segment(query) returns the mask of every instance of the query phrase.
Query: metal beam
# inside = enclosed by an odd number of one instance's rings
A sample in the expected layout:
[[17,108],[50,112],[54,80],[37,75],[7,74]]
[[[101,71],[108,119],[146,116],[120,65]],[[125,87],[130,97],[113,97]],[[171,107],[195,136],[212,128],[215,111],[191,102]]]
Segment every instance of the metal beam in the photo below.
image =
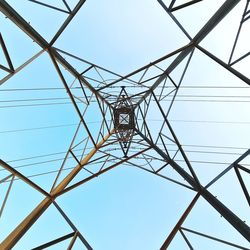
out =
[[138,103],[138,105],[163,81],[166,77],[168,75],[192,52],[193,48],[199,44],[217,25],[240,1],[241,0],[227,0],[217,11],[209,20],[203,27],[190,42],[186,49],[181,52],[165,71],[156,81],[150,88],[143,97]]
[[202,52],[217,63],[223,67],[237,77],[243,81],[247,84],[250,85],[250,79],[233,68],[229,65],[224,62],[220,59],[211,53],[209,51],[198,45],[196,47]]
[[191,211],[200,196],[199,192],[194,198],[179,220],[176,225],[168,236],[167,238],[161,247],[160,250],[166,250],[170,244],[177,233],[181,226],[184,222],[188,215]]
[[156,145],[152,142],[145,136],[139,131],[137,131],[138,134],[165,160],[172,166],[174,170],[180,174],[194,189],[199,192],[202,197],[207,200],[207,202],[217,210],[217,212],[221,214],[238,232],[250,242],[250,227],[221,202],[207,190],[203,187],[197,184],[197,183],[192,176],[187,173],[183,168],[174,161],[168,157],[168,155],[164,152]]
[[70,233],[61,237],[58,238],[49,242],[39,246],[32,249],[30,250],[39,250],[51,247],[52,246],[68,239],[73,237],[75,234],[75,232],[71,232],[73,233]]
[[47,4],[36,0],[27,0],[29,1],[45,7],[58,11],[65,13],[70,14],[70,12],[60,8],[56,7],[52,5]]
[[89,244],[87,241],[78,230],[72,222],[64,212],[58,204],[54,201],[53,202],[54,205],[60,213],[69,225],[76,233],[77,231],[77,235],[78,237],[82,242],[88,250],[93,250],[93,249]]
[[244,250],[248,250],[250,249],[245,247],[229,242],[224,240],[218,239],[220,238],[213,237],[209,235],[198,232],[197,231],[182,227],[181,230],[191,233],[207,238],[211,240],[213,240],[229,246]]
[[80,0],[75,7],[70,13],[69,15],[58,31],[52,39],[50,43],[50,47],[52,46],[62,33],[74,17],[80,9],[85,2],[87,0]]
[[19,178],[30,186],[32,187],[44,195],[48,197],[50,197],[50,194],[48,193],[43,189],[35,183],[23,175],[15,169],[1,159],[0,160],[0,166],[1,166],[8,171]]
[[49,48],[48,51],[48,52],[54,65],[57,72],[64,86],[75,109],[78,114],[80,119],[83,124],[85,129],[86,129],[88,135],[92,142],[95,147],[96,145],[95,141],[91,133],[80,110],[69,87],[68,86],[66,81],[55,59],[50,50]]
[[189,6],[199,2],[203,0],[192,0],[186,3],[182,4],[181,4],[175,7],[171,8],[171,12],[173,12],[177,10],[180,10],[181,9]]
[[66,187],[74,178],[89,161],[101,147],[108,139],[109,138],[111,134],[107,134],[104,139],[96,145],[96,148],[93,148],[87,156],[82,160],[80,165],[78,165],[59,183],[51,193],[50,192],[51,197],[46,197],[28,216],[14,229],[0,245],[0,249],[11,249],[21,238],[29,229],[36,221],[46,210],[53,202],[54,197]]
[[87,82],[85,78],[76,71],[74,67],[70,64],[59,54],[55,48],[51,47],[49,43],[27,22],[22,17],[22,16],[17,13],[5,0],[1,0],[0,3],[0,11],[14,23],[28,35],[35,42],[44,49],[46,50],[50,48],[50,50],[53,55],[58,62],[74,76],[80,80],[87,87],[88,87],[91,92],[95,94],[102,100],[107,104],[109,105],[109,104],[106,99],[99,94],[91,84]]
[[64,189],[63,190],[56,193],[55,196],[60,196],[65,193],[68,192],[73,189],[89,181],[90,180],[100,176],[101,175],[114,168],[122,164],[123,163],[127,162],[131,159],[151,149],[151,147],[148,147],[132,155],[127,157],[112,165],[104,169],[103,169],[96,173],[72,185]]

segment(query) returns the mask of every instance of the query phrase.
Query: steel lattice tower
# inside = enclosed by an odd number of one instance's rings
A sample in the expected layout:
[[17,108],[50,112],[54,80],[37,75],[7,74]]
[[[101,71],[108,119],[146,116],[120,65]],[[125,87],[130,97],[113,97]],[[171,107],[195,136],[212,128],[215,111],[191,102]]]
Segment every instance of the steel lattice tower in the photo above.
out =
[[[71,232],[53,240],[50,239],[33,249],[42,249],[55,246],[66,240],[70,239],[68,249],[73,249],[77,240],[81,241],[82,249],[93,249],[92,242],[88,240],[73,222],[70,217],[59,204],[57,200],[88,182],[120,166],[131,166],[160,178],[191,192],[192,198],[189,204],[176,220],[176,224],[168,234],[162,232],[165,236],[164,242],[159,242],[159,249],[168,249],[177,237],[186,244],[187,249],[194,249],[189,234],[205,238],[223,245],[240,249],[250,249],[242,246],[237,240],[230,241],[189,228],[185,227],[185,222],[195,207],[198,201],[202,199],[206,201],[207,206],[211,206],[238,235],[250,242],[250,228],[240,213],[236,214],[230,206],[221,201],[220,197],[216,197],[211,188],[229,173],[235,173],[237,184],[245,199],[241,201],[250,205],[249,184],[242,176],[242,171],[246,174],[250,174],[249,166],[244,162],[250,154],[250,149],[213,176],[209,182],[202,181],[197,170],[193,165],[169,118],[170,112],[182,87],[183,80],[186,76],[195,53],[198,52],[243,84],[250,85],[249,76],[237,68],[237,64],[244,63],[249,54],[248,50],[236,58],[235,54],[242,31],[249,18],[249,1],[225,0],[198,32],[195,36],[190,35],[185,26],[178,18],[178,11],[194,8],[209,0],[169,1],[158,0],[154,2],[189,41],[183,46],[144,66],[126,75],[121,75],[111,71],[54,46],[56,42],[61,36],[78,13],[80,9],[84,8],[85,0],[81,0],[72,8],[66,1],[62,1],[66,9],[61,9],[45,2],[35,1],[29,1],[40,8],[46,8],[51,11],[67,13],[67,17],[59,29],[50,41],[45,38],[12,6],[6,0],[0,0],[0,12],[26,36],[32,39],[35,44],[40,47],[40,51],[17,68],[13,66],[13,60],[6,41],[4,33],[0,34],[0,47],[7,65],[0,64],[0,70],[6,74],[0,81],[2,87],[15,76],[34,63],[36,59],[47,53],[49,59],[55,69],[79,119],[79,123],[59,169],[49,190],[38,184],[29,176],[5,160],[3,154],[0,161],[1,168],[0,185],[5,185],[6,189],[1,193],[2,199],[0,206],[0,219],[4,218],[5,212],[11,204],[9,198],[17,180],[29,186],[43,197],[38,205],[33,208],[21,221],[17,221],[15,226],[0,244],[0,249],[13,249],[21,240],[43,216],[46,211],[53,206],[71,229]],[[231,47],[227,62],[201,45],[203,40],[240,4],[245,3],[241,21],[237,23],[238,31],[230,43]],[[89,121],[91,111],[101,118],[101,122],[94,128]],[[76,61],[85,66],[81,72],[73,65],[71,59]],[[155,127],[151,119],[156,112],[160,126]],[[174,174],[166,173],[169,168]],[[229,187],[225,187],[226,192],[230,192]],[[85,171],[86,175],[81,175]],[[70,81],[71,76],[74,80]]]

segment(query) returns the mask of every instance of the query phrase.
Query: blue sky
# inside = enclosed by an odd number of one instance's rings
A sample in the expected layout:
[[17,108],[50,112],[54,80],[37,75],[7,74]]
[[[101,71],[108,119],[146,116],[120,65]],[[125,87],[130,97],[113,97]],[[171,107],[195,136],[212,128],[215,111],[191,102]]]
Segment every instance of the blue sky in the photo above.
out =
[[[131,250],[136,249],[151,250],[159,248],[195,195],[192,191],[134,167],[124,164],[58,198],[58,203],[95,250],[102,249]],[[172,108],[169,119],[202,184],[205,185],[249,148],[249,120],[248,116],[250,92],[246,84],[214,62],[199,51],[195,50],[175,103]],[[79,118],[47,53],[45,52],[30,64],[0,86],[0,142],[0,158],[8,162],[26,176],[58,170],[74,134]],[[54,46],[122,75],[126,74],[171,52],[190,42],[183,34],[157,2],[152,0],[122,1],[107,0],[99,2],[87,1],[57,41]],[[182,226],[193,229],[249,248],[249,243],[222,218],[202,197]],[[44,198],[21,180],[15,181],[3,215],[0,219],[0,240],[4,239],[27,214]],[[31,248],[68,233],[72,231],[52,205],[39,219],[13,249],[19,250]],[[200,44],[226,62],[227,62],[244,6],[246,1],[241,1],[235,8]],[[8,1],[48,42],[68,15],[55,11],[28,1],[17,1]],[[0,30],[10,54],[15,68],[19,66],[42,49],[0,13]],[[249,225],[250,221],[249,208],[234,172],[230,171],[214,185],[208,189]],[[176,12],[176,17],[193,37],[224,1],[206,1]],[[91,103],[85,115],[86,121],[93,133],[97,133],[101,120],[101,116],[96,103]],[[155,102],[150,109],[147,119],[152,136],[157,136],[163,120]],[[218,243],[187,233],[195,249],[231,249]],[[7,102],[10,100],[56,98],[50,105],[9,107],[1,106],[26,105],[23,101]],[[36,183],[49,190],[57,173],[30,178]],[[245,37],[241,37],[235,52],[235,57],[247,52],[248,44]],[[168,249],[188,249],[179,233]],[[248,63],[249,58],[233,67],[249,78]],[[170,75],[178,83],[186,59]],[[80,72],[87,66],[65,55],[67,60]],[[184,182],[171,168],[167,168],[162,172],[169,177]],[[20,91],[8,91],[17,88],[56,88],[52,90]],[[74,81],[74,77],[61,67],[62,72],[69,85]],[[87,133],[83,128],[77,138],[77,142],[86,137]],[[175,57],[162,62],[161,67],[166,68]],[[75,161],[70,158],[65,167],[75,167]],[[0,192],[4,194],[8,187],[8,183],[4,183],[0,188]],[[250,184],[249,175],[242,174],[248,188]],[[167,110],[170,101],[162,101],[163,109]],[[179,153],[176,158],[177,162],[185,168]],[[28,102],[30,104],[45,104],[46,100]],[[73,249],[83,249],[79,239]],[[66,241],[52,249],[64,249]],[[77,180],[87,176],[87,172],[82,171]],[[37,159],[15,160],[40,155]],[[0,171],[0,179],[5,177],[8,172]],[[55,1],[56,6],[63,7],[61,1]],[[70,1],[70,7],[74,7],[77,1]],[[211,146],[206,148],[190,146],[191,145]],[[38,129],[13,132],[13,130],[33,129]],[[117,156],[122,157],[121,151],[116,151]],[[5,64],[1,53],[0,63]],[[0,77],[6,76],[1,70]],[[155,69],[147,73],[153,75]],[[133,89],[128,89],[128,93],[133,93]],[[88,143],[88,151],[93,147]],[[95,165],[90,167],[94,169],[100,167]],[[5,198],[0,194],[0,202]],[[210,88],[218,85],[222,88]],[[249,159],[244,164],[248,167]],[[70,172],[65,170],[63,176]],[[156,154],[150,151],[151,157]],[[143,162],[137,159],[138,165]],[[89,96],[91,91],[85,90]],[[186,1],[176,1],[180,4]],[[167,5],[171,1],[164,1]],[[187,97],[196,95],[201,97]],[[56,155],[42,156],[56,153]]]

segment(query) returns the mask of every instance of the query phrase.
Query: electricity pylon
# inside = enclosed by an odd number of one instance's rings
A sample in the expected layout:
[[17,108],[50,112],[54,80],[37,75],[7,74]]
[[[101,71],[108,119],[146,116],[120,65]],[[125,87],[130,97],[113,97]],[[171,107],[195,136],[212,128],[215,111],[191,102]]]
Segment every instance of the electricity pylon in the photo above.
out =
[[[48,53],[55,68],[79,117],[80,121],[69,148],[49,192],[38,185],[3,160],[0,161],[0,165],[6,170],[6,176],[0,180],[0,184],[8,182],[9,186],[0,211],[1,216],[3,212],[12,186],[17,178],[33,188],[45,197],[16,227],[2,242],[0,246],[1,249],[12,249],[51,205],[55,207],[72,229],[72,233],[68,234],[37,247],[36,249],[42,249],[56,244],[71,238],[68,249],[73,248],[75,241],[79,238],[86,249],[92,249],[91,244],[84,237],[56,201],[61,196],[122,164],[132,165],[193,191],[194,197],[190,204],[180,218],[176,225],[159,248],[166,249],[170,246],[177,233],[181,234],[188,247],[193,249],[184,232],[189,232],[242,249],[247,249],[232,243],[183,227],[184,222],[200,197],[204,198],[234,229],[250,242],[250,229],[247,224],[208,190],[215,183],[230,171],[235,170],[241,187],[249,205],[250,201],[247,185],[242,178],[239,170],[244,171],[249,174],[250,170],[240,163],[250,154],[249,150],[205,185],[200,180],[168,119],[168,115],[176,97],[195,50],[198,50],[243,82],[249,85],[250,79],[231,66],[246,58],[249,53],[245,54],[233,61],[234,53],[242,27],[247,20],[249,0],[246,5],[228,64],[200,45],[203,40],[234,8],[241,1],[233,0],[226,0],[195,36],[192,38],[173,14],[176,11],[196,5],[199,1],[187,1],[183,4],[177,4],[178,1],[170,1],[168,7],[163,1],[158,0],[159,3],[174,22],[189,40],[188,44],[127,75],[123,76],[82,59],[65,51],[53,47],[54,44],[80,9],[84,7],[84,0],[79,1],[72,11],[64,0],[69,16],[49,43],[19,14],[6,1],[2,0],[0,4],[0,11],[36,43],[41,47],[41,51],[17,69],[13,67],[11,58],[4,41],[4,36],[0,36],[0,43],[9,67],[1,65],[1,69],[8,73],[0,82],[4,83],[43,53]],[[99,130],[92,131],[85,114],[94,106],[94,111],[99,113],[102,118]],[[150,115],[150,108],[160,114],[162,123],[159,131],[155,131],[152,125],[148,122]],[[88,66],[83,72],[79,72],[63,57],[65,56],[76,59]],[[171,78],[171,74],[183,61],[185,66],[180,75],[180,80],[177,82]],[[179,181],[167,176],[162,171],[167,168],[172,168],[184,181]],[[65,70],[74,76],[75,80],[71,85],[65,77]],[[62,174],[69,160],[74,165],[67,175]],[[89,172],[89,176],[80,179],[76,179],[84,169]],[[93,69],[98,73],[99,79],[89,78]],[[62,10],[37,1],[32,1],[48,8]],[[179,164],[175,159],[177,153],[184,163]],[[168,142],[175,146],[174,153],[169,149]],[[172,100],[167,104],[162,102],[167,96]],[[163,69],[161,65],[167,62],[168,66]],[[80,147],[82,154],[77,153]],[[86,148],[91,144],[91,150]],[[157,72],[150,70],[157,68]],[[173,59],[169,64],[168,59]],[[106,80],[108,74],[108,79],[116,80]]]

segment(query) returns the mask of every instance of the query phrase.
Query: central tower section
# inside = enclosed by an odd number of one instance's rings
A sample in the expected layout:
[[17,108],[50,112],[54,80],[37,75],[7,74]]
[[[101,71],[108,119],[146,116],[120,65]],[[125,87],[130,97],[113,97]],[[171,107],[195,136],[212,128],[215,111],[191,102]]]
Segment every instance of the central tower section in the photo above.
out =
[[125,89],[125,87],[122,87],[122,89],[118,97],[114,107],[114,126],[117,137],[126,158],[128,151],[129,147],[131,143],[132,138],[134,134],[135,126],[135,122],[134,107],[132,103],[131,99],[128,95]]

